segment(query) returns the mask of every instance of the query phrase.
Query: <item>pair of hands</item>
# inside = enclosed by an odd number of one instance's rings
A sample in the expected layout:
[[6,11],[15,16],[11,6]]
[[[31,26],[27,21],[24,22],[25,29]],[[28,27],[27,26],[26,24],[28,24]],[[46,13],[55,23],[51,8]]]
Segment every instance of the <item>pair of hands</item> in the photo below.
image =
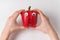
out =
[[[10,34],[11,34],[16,31],[25,29],[25,27],[24,26],[20,26],[17,22],[16,20],[19,15],[21,12],[22,11],[24,10],[18,10],[20,11],[15,11],[17,12],[13,13],[13,15],[11,15],[8,19],[5,27],[2,34],[1,40],[7,40]],[[36,29],[42,31],[44,33],[48,34],[51,38],[53,40],[59,40],[57,33],[56,33],[51,24],[48,17],[44,15],[42,11],[38,9],[34,9],[34,10],[38,11],[41,18],[41,24],[37,27],[33,29]]]

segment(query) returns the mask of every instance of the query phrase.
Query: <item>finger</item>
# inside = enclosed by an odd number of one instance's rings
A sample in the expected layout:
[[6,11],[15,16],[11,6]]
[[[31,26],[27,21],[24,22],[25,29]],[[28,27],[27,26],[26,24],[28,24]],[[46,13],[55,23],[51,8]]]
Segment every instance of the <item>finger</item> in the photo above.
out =
[[23,10],[19,10],[15,12],[14,12],[11,17],[13,20],[16,20],[19,15]]
[[45,17],[46,17],[41,10],[37,9],[33,9],[36,10],[38,12],[41,18],[42,21]]
[[13,28],[13,31],[20,30],[24,30],[26,28],[22,26],[19,27],[17,27]]
[[25,29],[24,27],[16,27],[11,29],[11,33],[16,32],[17,32],[21,31]]
[[39,31],[44,33],[47,34],[47,33],[44,28],[43,30],[40,26],[38,27],[37,25],[37,27],[33,29],[38,30],[39,30]]
[[25,27],[23,26],[18,27],[21,29],[25,29]]
[[39,26],[38,26],[33,29],[37,30],[42,31],[44,30]]
[[33,29],[40,30],[40,26],[36,27]]

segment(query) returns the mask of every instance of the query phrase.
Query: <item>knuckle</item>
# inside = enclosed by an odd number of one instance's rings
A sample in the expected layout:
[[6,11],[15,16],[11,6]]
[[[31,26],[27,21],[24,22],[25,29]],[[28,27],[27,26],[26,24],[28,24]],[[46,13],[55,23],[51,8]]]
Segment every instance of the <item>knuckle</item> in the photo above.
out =
[[13,20],[11,15],[9,18],[8,16],[8,20],[12,21]]
[[13,32],[13,29],[10,29],[10,32]]
[[44,18],[47,20],[49,20],[49,18],[47,17]]
[[16,13],[18,13],[18,11],[13,12]]

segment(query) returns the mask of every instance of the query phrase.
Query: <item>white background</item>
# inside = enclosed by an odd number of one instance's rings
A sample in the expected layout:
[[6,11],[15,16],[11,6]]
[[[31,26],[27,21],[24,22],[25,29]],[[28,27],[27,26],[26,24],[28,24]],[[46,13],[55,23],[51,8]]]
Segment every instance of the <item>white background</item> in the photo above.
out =
[[[5,25],[7,18],[15,11],[21,9],[27,9],[30,4],[32,6],[32,10],[34,8],[38,8],[43,11],[45,15],[47,15],[50,19],[52,23],[53,24],[55,29],[59,36],[60,34],[60,0],[0,0],[0,36]],[[22,40],[41,40],[39,39],[44,40],[42,39],[47,40],[49,40],[49,37],[41,32],[35,30],[29,29],[31,30],[28,29],[24,31],[22,31],[24,32],[20,34],[22,35],[18,34],[21,35],[17,37],[16,40],[19,40],[17,39]]]

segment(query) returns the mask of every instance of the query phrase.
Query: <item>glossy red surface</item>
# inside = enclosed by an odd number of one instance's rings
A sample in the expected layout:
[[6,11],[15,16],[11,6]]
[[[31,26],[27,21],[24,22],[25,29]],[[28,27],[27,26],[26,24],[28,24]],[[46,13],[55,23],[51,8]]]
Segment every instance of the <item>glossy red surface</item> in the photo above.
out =
[[25,11],[25,10],[21,12],[22,19],[24,27],[30,27],[28,26],[32,27],[36,27],[37,21],[37,16],[38,14],[36,13],[39,13],[33,10],[29,10]]

